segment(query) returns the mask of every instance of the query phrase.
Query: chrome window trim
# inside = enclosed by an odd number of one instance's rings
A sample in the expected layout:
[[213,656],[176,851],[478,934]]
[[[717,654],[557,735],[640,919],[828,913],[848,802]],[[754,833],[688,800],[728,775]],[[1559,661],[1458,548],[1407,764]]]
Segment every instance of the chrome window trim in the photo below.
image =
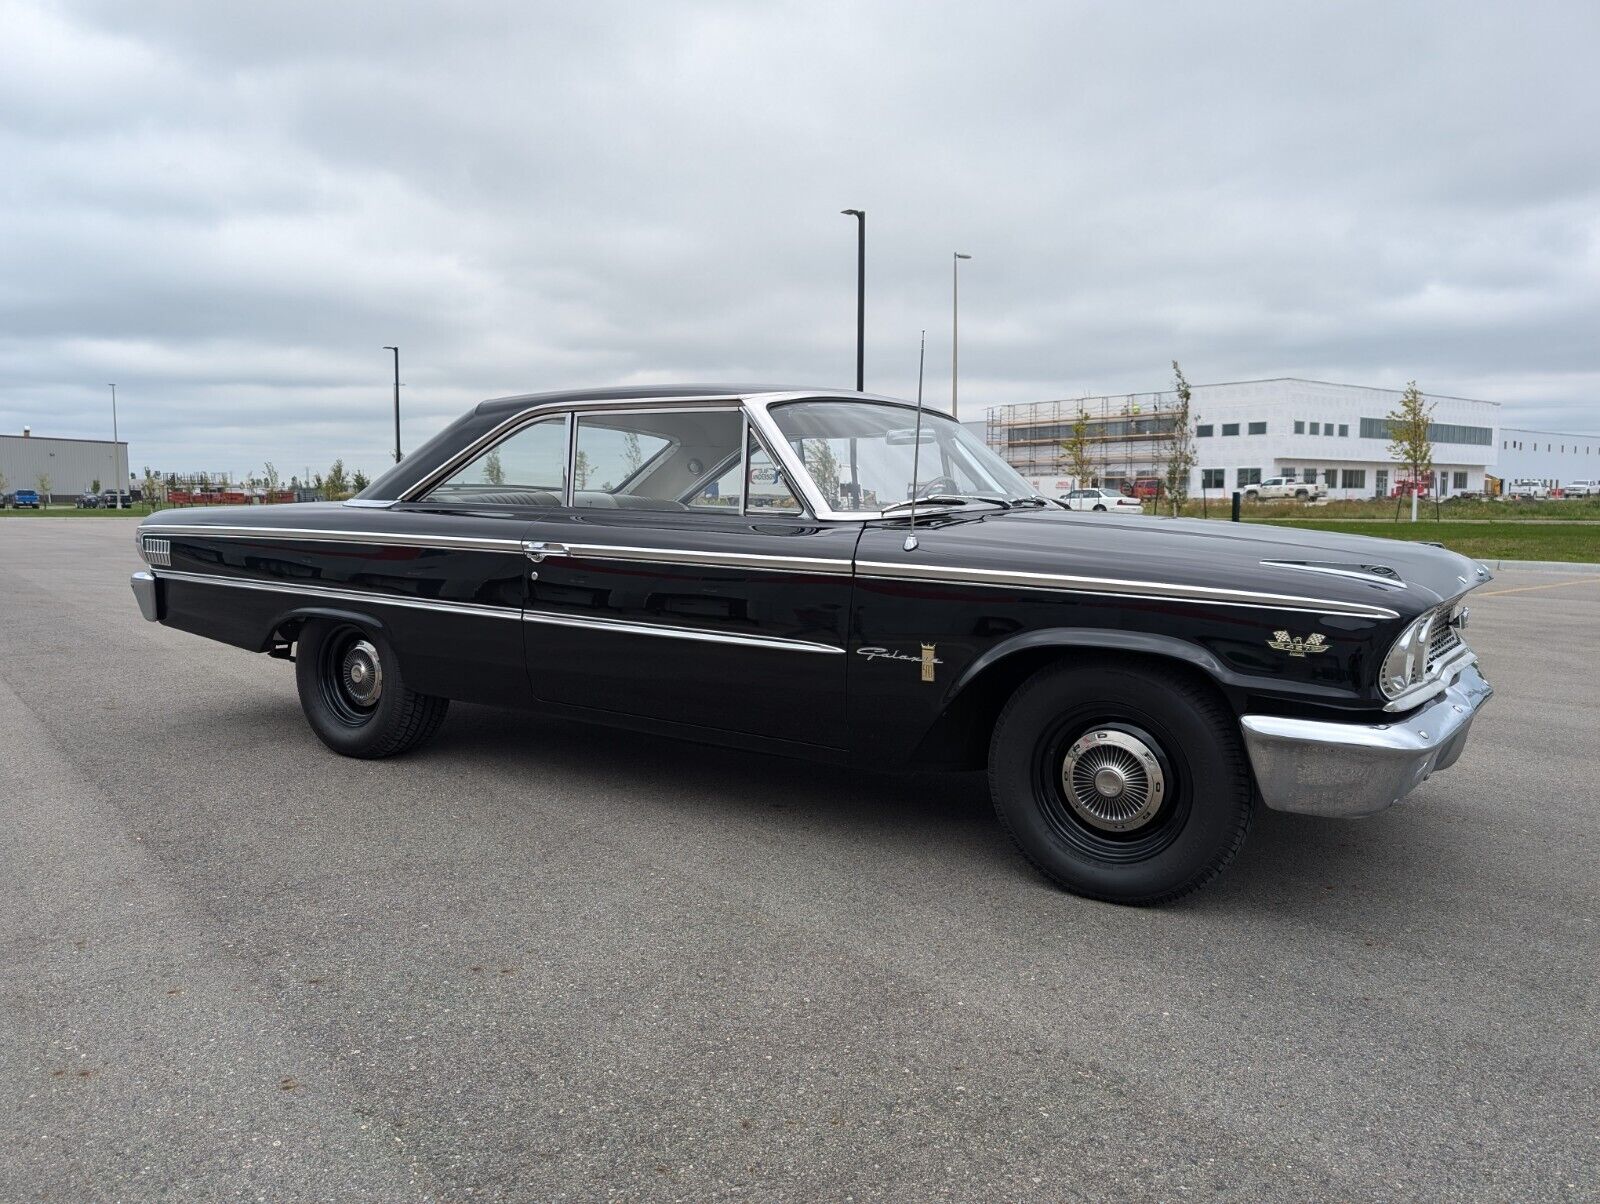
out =
[[536,405],[507,417],[401,493],[395,501],[405,502],[418,500],[438,484],[478,455],[526,425],[545,417],[560,414],[568,415],[569,498],[572,490],[572,462],[575,424],[569,416],[590,412],[688,410],[706,407],[738,408],[743,398],[735,394],[710,394],[659,398],[638,397],[583,401],[555,400]]
[[503,607],[480,604],[416,598],[353,588],[344,589],[295,583],[272,582],[219,575],[163,570],[154,574],[158,580],[173,580],[335,600],[354,601],[496,618],[521,619],[521,607]]
[[438,535],[410,532],[350,531],[239,525],[198,524],[149,524],[141,528],[142,534],[179,535],[192,538],[255,539],[272,536],[296,541],[359,544],[367,543],[451,550],[521,553],[521,539]]
[[343,501],[343,505],[354,508],[361,508],[382,509],[391,507],[395,504],[395,500],[391,499],[384,500],[380,499],[365,499],[354,498]]
[[1061,592],[1160,599],[1214,605],[1293,610],[1310,613],[1346,615],[1378,619],[1400,618],[1397,611],[1367,604],[1203,586],[1002,570],[970,569],[956,567],[857,560],[857,576],[871,579],[914,580],[988,587],[1036,589]]
[[811,641],[769,636],[755,636],[711,630],[597,617],[568,615],[544,611],[527,610],[522,613],[523,621],[546,625],[605,630],[621,633],[764,648],[773,650],[831,654],[843,654],[845,650],[839,646]]

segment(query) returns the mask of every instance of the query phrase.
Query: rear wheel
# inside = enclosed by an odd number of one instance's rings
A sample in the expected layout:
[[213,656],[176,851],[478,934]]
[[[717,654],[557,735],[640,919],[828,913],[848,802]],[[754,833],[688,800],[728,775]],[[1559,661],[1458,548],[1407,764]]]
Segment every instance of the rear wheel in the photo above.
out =
[[1107,507],[1102,504],[1097,504],[1092,508],[1096,512],[1107,512]]
[[333,751],[356,758],[381,758],[404,752],[430,739],[444,719],[449,700],[414,692],[406,686],[394,649],[381,635],[347,623],[312,620],[299,633],[296,655],[296,681],[303,710],[314,733]]
[[1296,491],[1295,496],[1297,500],[1301,500],[1303,501],[1307,499],[1309,495],[1307,490],[1301,489]]
[[1181,673],[1140,662],[1105,661],[1090,665],[1064,665],[1042,670],[1017,690],[1000,717],[990,745],[989,774],[996,812],[1030,862],[1063,888],[1088,897],[1129,904],[1157,904],[1181,897],[1213,879],[1232,859],[1248,833],[1253,813],[1253,789],[1236,720],[1215,691]]

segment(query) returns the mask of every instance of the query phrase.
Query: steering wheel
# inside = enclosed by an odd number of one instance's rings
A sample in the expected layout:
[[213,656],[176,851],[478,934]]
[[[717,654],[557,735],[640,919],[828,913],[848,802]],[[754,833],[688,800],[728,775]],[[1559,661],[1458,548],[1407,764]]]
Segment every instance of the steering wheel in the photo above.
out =
[[924,500],[930,497],[941,494],[952,494],[961,492],[957,483],[951,476],[940,476],[919,486],[916,496],[918,500]]

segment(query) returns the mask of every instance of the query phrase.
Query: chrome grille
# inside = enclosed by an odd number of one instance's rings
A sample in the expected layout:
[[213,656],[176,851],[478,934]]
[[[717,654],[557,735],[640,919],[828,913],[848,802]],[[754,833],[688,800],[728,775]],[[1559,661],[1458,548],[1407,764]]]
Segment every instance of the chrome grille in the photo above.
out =
[[154,567],[171,567],[171,549],[170,540],[152,537],[145,537],[143,541],[143,555],[148,564]]

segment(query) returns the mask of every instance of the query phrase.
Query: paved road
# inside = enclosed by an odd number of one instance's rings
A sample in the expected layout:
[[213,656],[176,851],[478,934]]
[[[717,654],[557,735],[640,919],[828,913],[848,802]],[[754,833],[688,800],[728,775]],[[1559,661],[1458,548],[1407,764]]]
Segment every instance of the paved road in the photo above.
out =
[[300,721],[289,667],[141,622],[125,582],[135,556],[124,520],[0,520],[0,1074],[9,1098],[0,1122],[0,1198],[20,1200],[1004,1199],[1580,1199],[1600,1191],[1600,935],[1598,581],[1506,573],[1474,603],[1474,639],[1500,692],[1459,765],[1387,815],[1346,824],[1266,813],[1230,875],[1184,905],[1157,911],[1116,909],[1057,893],[1016,858],[992,820],[979,777],[878,777],[458,706],[436,742],[412,758],[370,765],[328,755]]

